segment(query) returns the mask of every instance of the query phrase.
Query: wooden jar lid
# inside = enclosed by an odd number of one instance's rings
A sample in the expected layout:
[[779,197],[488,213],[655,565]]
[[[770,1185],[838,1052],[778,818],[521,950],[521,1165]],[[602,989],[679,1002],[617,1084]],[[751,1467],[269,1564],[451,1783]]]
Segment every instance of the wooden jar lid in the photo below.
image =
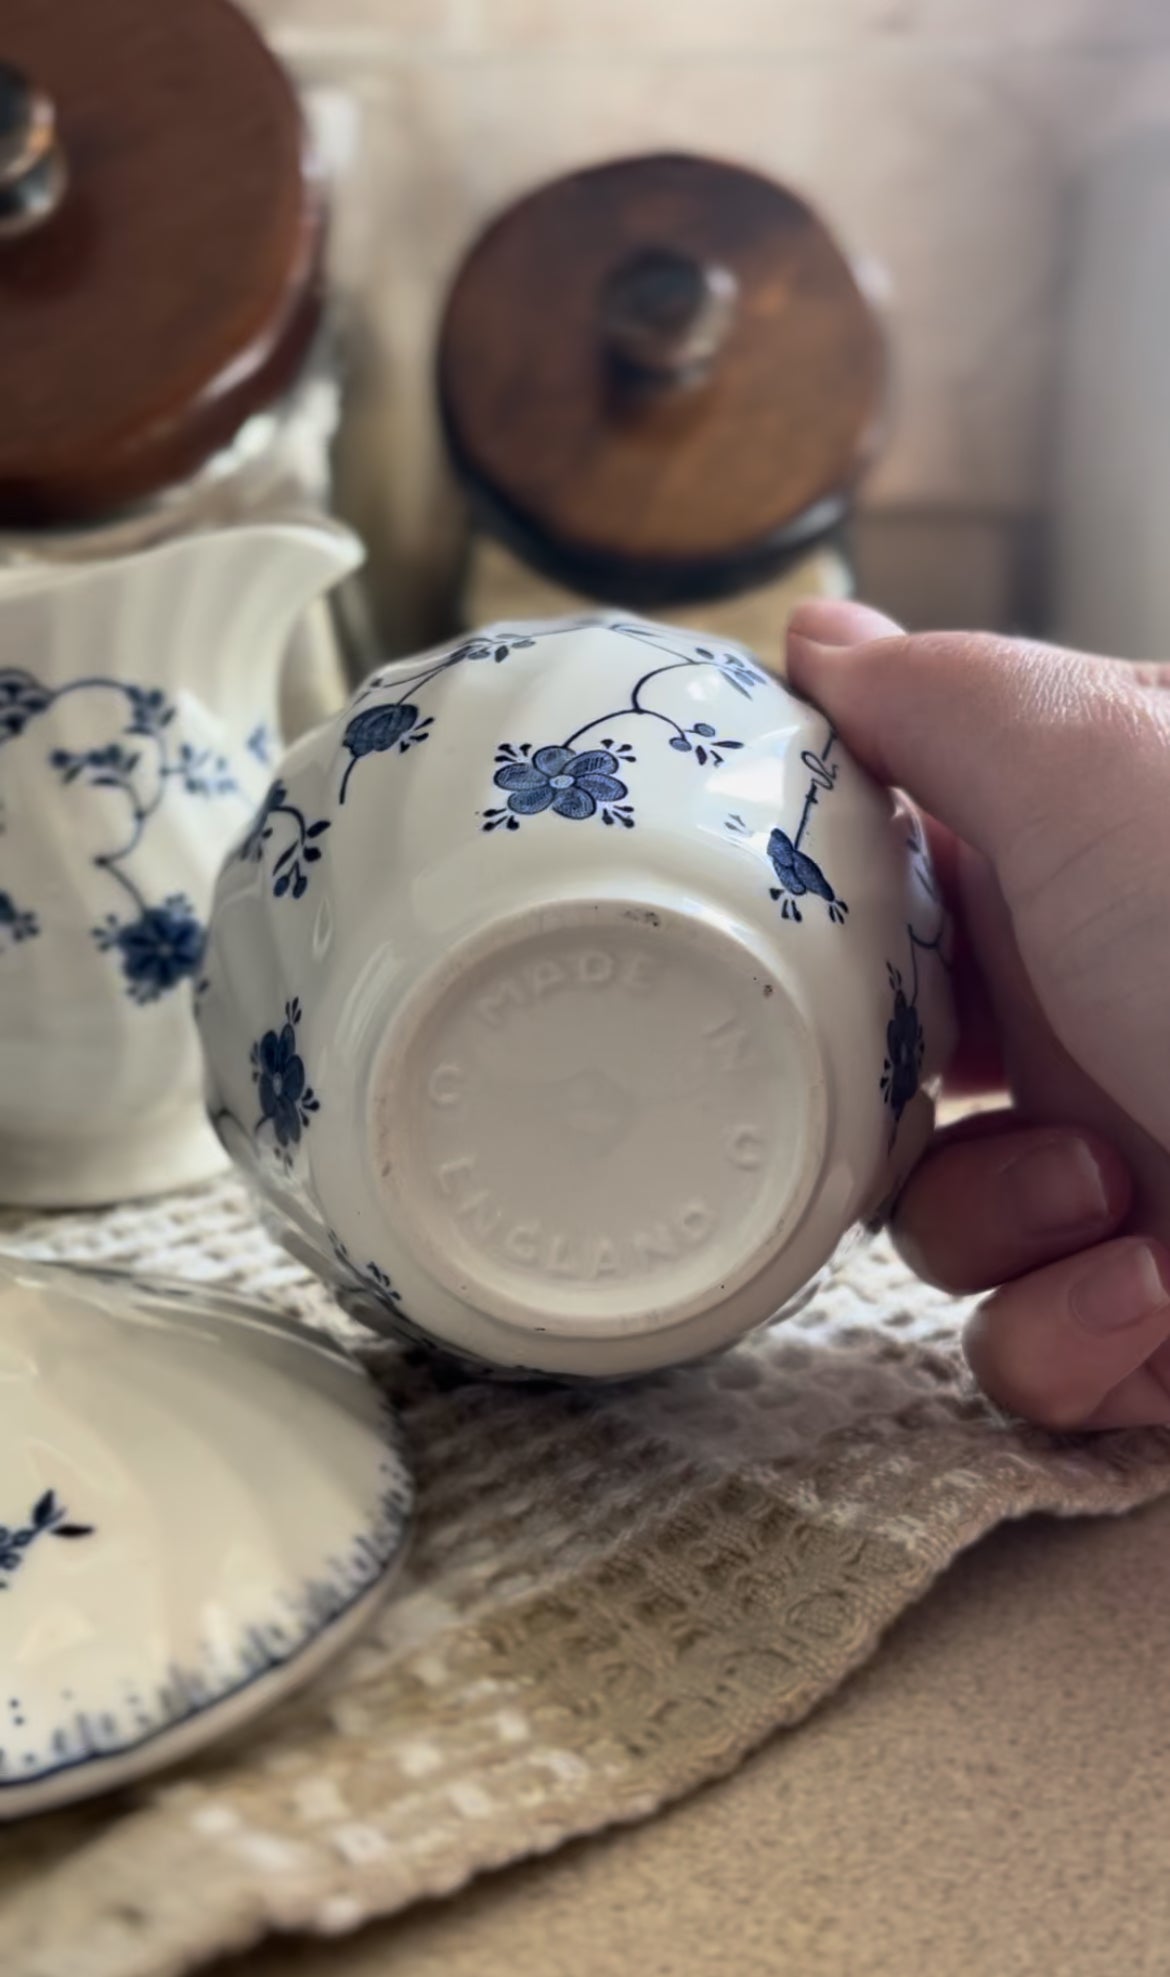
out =
[[439,381],[442,414],[455,461],[493,528],[534,564],[600,595],[617,585],[628,604],[717,595],[763,577],[841,520],[854,483],[875,448],[884,387],[884,339],[846,259],[816,214],[784,188],[752,171],[687,155],[655,155],[592,168],[548,184],[506,211],[475,243],[456,277],[440,330]]
[[185,479],[231,438],[249,415],[281,394],[298,371],[319,320],[324,205],[309,163],[305,128],[291,83],[249,22],[226,0],[2,0],[0,27],[0,527],[25,528],[92,520]]

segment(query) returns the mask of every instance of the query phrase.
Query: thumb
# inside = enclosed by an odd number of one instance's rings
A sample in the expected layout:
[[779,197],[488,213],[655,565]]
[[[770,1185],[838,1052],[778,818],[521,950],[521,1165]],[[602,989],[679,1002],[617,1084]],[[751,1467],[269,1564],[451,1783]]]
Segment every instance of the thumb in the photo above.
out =
[[896,785],[993,862],[1008,898],[1041,889],[1053,874],[1054,862],[1067,863],[1114,833],[1120,819],[1163,836],[1170,757],[1170,700],[1127,666],[1034,643],[966,632],[907,636],[878,614],[850,604],[798,606],[788,628],[788,674],[793,685],[824,708],[852,752],[882,781]]
[[[1170,1146],[1170,1107],[1151,1068],[1165,1051],[1165,985],[1170,968],[1170,865],[1164,855],[1165,821],[1170,805],[1170,693],[1144,684],[1121,664],[1023,642],[970,634],[903,636],[883,622],[876,640],[873,616],[835,607],[802,606],[793,616],[788,652],[791,682],[823,707],[852,751],[883,781],[899,786],[992,865],[1027,980],[1057,1039],[1074,1061],[1163,1147]],[[860,633],[869,643],[842,644]]]

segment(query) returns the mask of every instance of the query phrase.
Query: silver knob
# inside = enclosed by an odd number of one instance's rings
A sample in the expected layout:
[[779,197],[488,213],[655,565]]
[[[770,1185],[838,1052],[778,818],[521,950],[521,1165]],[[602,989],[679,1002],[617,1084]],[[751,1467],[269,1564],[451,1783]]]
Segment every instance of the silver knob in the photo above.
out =
[[16,68],[0,61],[0,238],[24,234],[46,221],[59,206],[67,183],[65,163],[59,140],[55,110],[51,99]]

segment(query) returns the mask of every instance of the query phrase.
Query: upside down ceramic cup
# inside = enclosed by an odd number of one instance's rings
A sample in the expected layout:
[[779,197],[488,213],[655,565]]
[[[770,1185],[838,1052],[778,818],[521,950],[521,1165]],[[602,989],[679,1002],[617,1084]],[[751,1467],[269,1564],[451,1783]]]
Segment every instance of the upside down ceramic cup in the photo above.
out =
[[747,650],[637,619],[608,616],[492,626],[451,647],[377,671],[344,714],[295,746],[219,878],[198,1005],[213,1122],[296,1248],[368,1318],[501,1368],[593,1376],[628,1375],[718,1349],[782,1309],[820,1270],[850,1227],[877,1214],[923,1143],[952,1036],[944,915],[917,817],[849,760],[827,719],[766,674]]

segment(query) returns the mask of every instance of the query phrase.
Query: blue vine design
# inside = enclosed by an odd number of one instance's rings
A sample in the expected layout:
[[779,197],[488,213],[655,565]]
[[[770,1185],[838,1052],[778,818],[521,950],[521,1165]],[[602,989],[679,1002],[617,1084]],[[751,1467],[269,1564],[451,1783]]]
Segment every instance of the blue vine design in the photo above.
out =
[[405,1325],[413,1324],[402,1307],[402,1300],[390,1277],[376,1262],[369,1261],[363,1267],[355,1263],[347,1246],[334,1228],[327,1228],[325,1232],[335,1259],[353,1282],[368,1290],[383,1304],[391,1309],[396,1317]]
[[881,1092],[892,1115],[891,1146],[903,1113],[919,1091],[926,1038],[917,1006],[920,986],[919,956],[932,955],[949,974],[951,965],[944,948],[948,921],[944,901],[931,866],[925,834],[917,816],[910,817],[906,847],[912,856],[916,876],[928,897],[940,910],[934,935],[928,939],[907,922],[906,930],[909,952],[909,983],[901,970],[887,961],[887,976],[893,1002],[886,1029],[885,1053],[880,1081]]
[[263,721],[255,725],[246,738],[244,747],[262,767],[270,767],[274,752],[274,736],[268,723]]
[[506,803],[485,808],[482,829],[489,832],[502,828],[517,831],[523,819],[546,811],[577,822],[600,815],[603,824],[635,827],[636,817],[627,786],[616,773],[622,764],[634,764],[637,758],[630,745],[603,734],[599,746],[578,753],[574,745],[590,734],[634,717],[656,722],[670,728],[669,746],[678,753],[692,756],[698,767],[721,766],[727,754],[744,746],[740,740],[721,735],[709,721],[685,726],[668,713],[645,704],[644,695],[653,682],[678,671],[711,666],[746,698],[767,679],[740,654],[698,646],[687,652],[668,642],[656,627],[614,623],[607,629],[659,649],[669,661],[644,673],[637,681],[627,702],[581,725],[559,743],[543,745],[503,743],[496,749],[494,785],[508,794]]
[[289,803],[287,786],[278,779],[270,787],[257,814],[240,844],[237,856],[243,862],[262,862],[264,847],[272,838],[275,818],[286,817],[292,821],[293,835],[274,863],[272,869],[272,894],[277,899],[289,896],[295,900],[302,898],[308,886],[310,873],[305,869],[320,861],[323,853],[318,841],[330,828],[330,819],[320,819],[310,824],[301,808]]
[[26,1562],[30,1549],[43,1537],[70,1540],[84,1539],[94,1534],[94,1526],[71,1521],[64,1506],[60,1504],[54,1491],[50,1489],[44,1492],[33,1507],[24,1523],[13,1526],[0,1525],[0,1576],[0,1592],[9,1590],[12,1578]]
[[[461,664],[489,660],[502,664],[513,651],[534,647],[537,638],[529,633],[507,634],[493,641],[479,636],[462,642],[448,654],[426,666],[400,683],[402,689],[395,700],[361,708],[349,721],[343,735],[343,745],[351,758],[344,772],[338,792],[338,804],[344,804],[350,780],[359,762],[371,754],[406,753],[429,738],[434,719],[420,715],[418,702],[428,687],[440,676]],[[355,697],[355,707],[377,695],[385,682],[376,674]]]
[[[100,950],[118,957],[129,997],[140,1005],[152,1003],[198,972],[206,933],[188,897],[174,893],[160,902],[149,902],[126,868],[174,781],[190,796],[208,799],[243,795],[226,756],[173,738],[176,708],[160,689],[140,687],[105,676],[86,677],[52,690],[22,668],[0,669],[0,745],[21,736],[32,722],[78,692],[118,695],[126,718],[117,741],[79,751],[56,748],[47,758],[65,786],[79,783],[120,793],[129,808],[129,833],[114,849],[93,855],[93,864],[117,886],[131,912],[109,913],[90,932]],[[0,907],[0,935],[7,929],[13,939],[30,938],[40,929],[35,915],[27,911],[6,922]],[[148,794],[142,782],[143,763],[154,768],[154,791]]]
[[41,930],[38,916],[33,912],[19,907],[8,892],[0,892],[0,953],[4,952],[7,947],[17,945],[39,936]]
[[[684,651],[660,627],[590,617],[569,621],[538,631],[524,630],[470,638],[400,682],[395,699],[379,700],[386,681],[376,674],[359,693],[341,741],[350,758],[341,779],[337,800],[343,805],[357,764],[371,754],[403,755],[429,739],[434,719],[421,711],[421,698],[434,681],[458,665],[486,661],[502,664],[513,652],[534,647],[538,642],[599,626],[659,651],[672,662],[644,674],[627,704],[587,723],[572,736],[547,746],[505,744],[497,753],[496,786],[508,792],[508,802],[485,812],[483,829],[518,828],[521,818],[543,811],[579,820],[600,814],[604,822],[634,825],[626,787],[608,794],[598,781],[591,788],[588,779],[604,778],[620,786],[619,761],[634,762],[633,752],[604,738],[599,748],[582,751],[584,763],[572,744],[589,732],[637,714],[667,724],[672,730],[670,745],[678,752],[692,755],[700,767],[723,761],[725,752],[743,746],[738,740],[721,737],[708,722],[686,727],[665,714],[641,704],[641,694],[652,680],[673,671],[700,666],[713,667],[741,696],[748,697],[769,678],[741,652],[700,646]],[[554,785],[546,803],[535,800],[548,784]],[[599,755],[613,755],[612,766],[597,761]],[[551,768],[553,750],[566,751]],[[514,800],[527,795],[530,808]]]
[[[778,883],[768,891],[772,900],[780,902],[782,918],[798,922],[802,920],[800,901],[812,897],[823,901],[832,924],[843,925],[849,910],[821,867],[802,847],[814,812],[823,794],[832,792],[836,785],[839,763],[829,761],[838,736],[830,724],[821,750],[804,749],[800,760],[810,775],[797,828],[791,836],[778,825],[772,828],[767,843],[767,855]],[[753,834],[741,815],[735,813],[726,818],[726,829],[734,836],[751,838]]]
[[[907,973],[887,960],[886,969],[892,1004],[886,1028],[880,1090],[892,1117],[890,1144],[894,1142],[902,1116],[920,1088],[926,1041],[918,1006],[920,955],[933,954],[944,968],[950,967],[943,949],[947,922],[942,898],[930,864],[929,851],[920,821],[911,815],[906,842],[921,887],[940,913],[936,931],[929,939],[907,922],[909,965]],[[768,892],[771,899],[780,903],[782,919],[801,922],[801,902],[813,898],[823,902],[831,924],[843,926],[849,907],[836,891],[822,866],[803,849],[812,817],[822,799],[836,788],[839,764],[830,758],[839,738],[830,723],[821,749],[805,749],[800,758],[809,776],[798,823],[791,836],[778,824],[771,829],[765,850],[777,882]],[[728,815],[724,824],[730,835],[750,841],[755,836],[740,814]]]

